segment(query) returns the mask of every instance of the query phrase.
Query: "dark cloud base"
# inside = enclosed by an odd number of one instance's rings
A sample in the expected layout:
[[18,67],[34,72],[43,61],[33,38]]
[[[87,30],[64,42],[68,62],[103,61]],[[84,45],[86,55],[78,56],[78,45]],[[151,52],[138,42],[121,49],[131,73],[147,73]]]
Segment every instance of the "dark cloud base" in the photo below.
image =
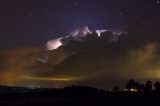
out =
[[[160,48],[159,44],[160,34],[159,25],[160,21],[156,19],[142,23],[135,24],[128,26],[124,31],[127,33],[120,35],[117,42],[110,42],[113,36],[112,32],[103,33],[101,37],[99,37],[94,33],[85,37],[83,42],[76,41],[72,38],[66,38],[62,40],[63,44],[64,45],[53,51],[47,51],[42,48],[32,48],[30,47],[26,48],[22,48],[4,49],[0,51],[0,65],[0,83],[6,85],[31,86],[59,87],[75,84],[88,85],[103,88],[110,88],[117,85],[122,86],[128,80],[132,78],[143,81],[148,80],[160,80],[160,58],[159,54],[160,52]],[[47,56],[47,60],[43,63],[37,60],[40,58],[44,60]]]

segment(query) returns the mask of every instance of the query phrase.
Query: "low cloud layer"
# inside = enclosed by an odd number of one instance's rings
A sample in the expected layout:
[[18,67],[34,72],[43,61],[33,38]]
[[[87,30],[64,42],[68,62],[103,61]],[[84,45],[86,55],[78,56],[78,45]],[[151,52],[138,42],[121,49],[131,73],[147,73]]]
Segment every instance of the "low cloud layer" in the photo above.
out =
[[68,85],[76,84],[89,85],[97,87],[106,88],[111,88],[116,85],[120,86],[126,83],[126,81],[132,78],[143,81],[148,80],[160,80],[160,58],[159,54],[160,52],[160,48],[159,43],[160,33],[158,25],[159,21],[154,22],[146,24],[142,23],[135,25],[128,26],[126,30],[127,33],[119,35],[117,41],[111,42],[114,36],[115,37],[113,32],[109,31],[102,33],[100,38],[97,33],[88,34],[87,36],[83,38],[83,42],[78,41],[71,37],[67,37],[62,40],[62,42],[64,45],[52,51],[47,51],[42,48],[17,48],[11,49],[1,50],[0,59],[0,83],[3,84],[25,86],[29,86],[38,85],[48,87],[60,87]]

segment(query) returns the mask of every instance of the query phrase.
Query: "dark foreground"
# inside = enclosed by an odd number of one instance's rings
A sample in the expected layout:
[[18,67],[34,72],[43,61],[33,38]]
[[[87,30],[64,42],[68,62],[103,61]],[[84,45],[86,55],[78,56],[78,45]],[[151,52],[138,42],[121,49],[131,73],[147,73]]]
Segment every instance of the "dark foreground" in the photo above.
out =
[[70,88],[56,89],[36,89],[28,91],[19,92],[15,92],[1,93],[0,96],[0,106],[46,106],[160,106],[160,93],[155,91],[149,92],[107,92],[102,90],[94,89],[96,88],[82,87],[68,87]]

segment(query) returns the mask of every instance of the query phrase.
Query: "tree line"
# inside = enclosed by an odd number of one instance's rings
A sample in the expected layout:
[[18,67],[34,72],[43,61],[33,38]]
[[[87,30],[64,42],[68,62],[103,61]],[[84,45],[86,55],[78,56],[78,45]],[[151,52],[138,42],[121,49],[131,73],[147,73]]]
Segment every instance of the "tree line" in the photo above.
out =
[[[141,91],[148,92],[155,91],[160,92],[160,82],[158,81],[154,82],[154,83],[151,81],[146,81],[145,83],[141,83],[137,81],[133,80],[135,79],[130,79],[125,86],[125,89],[129,91],[130,90],[132,89],[137,91]],[[117,86],[113,88],[112,91],[119,91],[119,87]]]

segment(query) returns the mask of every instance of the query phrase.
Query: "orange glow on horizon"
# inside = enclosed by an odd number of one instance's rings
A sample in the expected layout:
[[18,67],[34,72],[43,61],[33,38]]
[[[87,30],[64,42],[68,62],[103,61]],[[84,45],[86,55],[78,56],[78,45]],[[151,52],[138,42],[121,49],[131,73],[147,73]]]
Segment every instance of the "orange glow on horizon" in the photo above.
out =
[[79,78],[77,77],[35,77],[29,76],[25,76],[24,79],[31,80],[37,80],[50,81],[70,81],[79,80]]

